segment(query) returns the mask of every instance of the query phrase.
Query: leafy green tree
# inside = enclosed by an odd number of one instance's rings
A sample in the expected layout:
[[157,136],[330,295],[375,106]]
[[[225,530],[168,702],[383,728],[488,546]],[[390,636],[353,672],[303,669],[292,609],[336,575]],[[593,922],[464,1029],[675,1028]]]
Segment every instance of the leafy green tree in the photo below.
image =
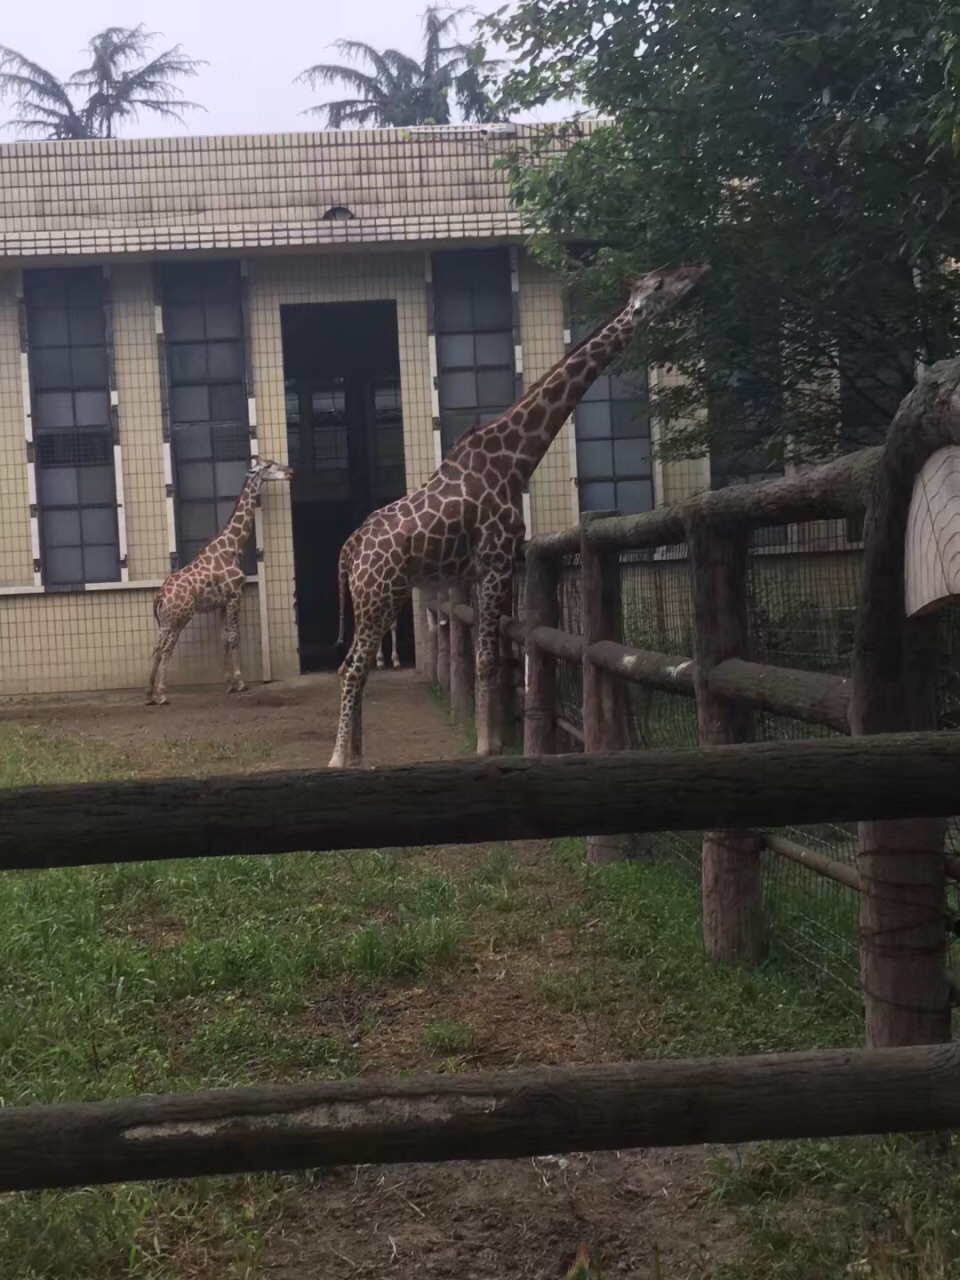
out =
[[[556,135],[512,157],[516,196],[535,230],[535,248],[562,271],[593,313],[604,311],[636,272],[668,262],[709,260],[714,271],[699,308],[685,309],[638,341],[635,359],[677,368],[686,385],[661,390],[656,407],[668,423],[664,453],[689,455],[705,449],[771,458],[820,456],[874,439],[914,377],[915,366],[957,349],[960,319],[951,259],[960,256],[960,5],[946,0],[939,9],[916,0],[777,0],[746,6],[693,0],[522,0],[486,22],[487,33],[505,42],[515,61],[502,79],[501,104],[525,110],[556,99],[578,100],[599,118],[591,128],[560,126]],[[837,396],[843,419],[838,441]]]
[[184,111],[203,108],[185,99],[175,81],[197,75],[202,62],[188,57],[178,45],[150,58],[149,51],[155,36],[141,25],[134,28],[110,27],[95,35],[87,46],[90,62],[64,81],[15,50],[0,45],[0,97],[13,101],[19,114],[5,125],[24,135],[38,135],[47,140],[113,138],[126,120],[137,119],[142,111],[182,122]]
[[349,40],[338,40],[334,46],[343,57],[368,64],[369,72],[345,64],[317,64],[305,70],[296,79],[315,89],[319,86],[343,84],[356,96],[313,106],[306,113],[319,115],[331,129],[347,124],[378,127],[405,127],[427,124],[448,124],[451,119],[451,96],[465,121],[489,122],[499,119],[488,92],[488,83],[499,64],[487,59],[483,45],[456,41],[456,28],[467,10],[430,5],[425,11],[423,29],[423,56],[421,62],[392,48],[380,52],[368,44]]

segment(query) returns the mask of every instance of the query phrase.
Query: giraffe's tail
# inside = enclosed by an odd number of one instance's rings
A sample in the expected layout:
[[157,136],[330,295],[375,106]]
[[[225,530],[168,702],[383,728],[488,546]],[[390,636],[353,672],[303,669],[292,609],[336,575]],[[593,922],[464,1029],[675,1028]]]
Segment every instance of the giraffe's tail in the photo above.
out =
[[346,614],[347,595],[349,588],[349,557],[352,539],[346,542],[341,550],[338,561],[338,599],[339,621],[338,637],[336,645],[338,656],[342,657],[345,646]]

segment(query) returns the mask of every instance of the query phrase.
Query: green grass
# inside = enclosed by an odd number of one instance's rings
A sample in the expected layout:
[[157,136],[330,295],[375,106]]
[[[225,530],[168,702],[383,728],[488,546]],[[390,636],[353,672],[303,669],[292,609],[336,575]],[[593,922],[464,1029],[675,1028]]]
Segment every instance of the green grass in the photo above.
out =
[[453,1021],[436,1021],[426,1027],[423,1035],[424,1043],[432,1052],[443,1055],[466,1055],[473,1049],[475,1042],[475,1030],[470,1024]]

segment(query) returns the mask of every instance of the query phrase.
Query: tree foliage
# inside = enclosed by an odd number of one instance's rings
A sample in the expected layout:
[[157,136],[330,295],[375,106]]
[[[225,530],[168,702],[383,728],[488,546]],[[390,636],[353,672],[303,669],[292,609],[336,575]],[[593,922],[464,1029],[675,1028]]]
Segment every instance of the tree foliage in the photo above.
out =
[[141,24],[134,28],[109,27],[93,37],[87,47],[90,62],[64,81],[15,50],[0,45],[0,97],[13,101],[19,114],[5,125],[24,135],[35,135],[49,140],[113,138],[125,121],[134,120],[144,111],[181,122],[186,110],[203,109],[185,99],[175,81],[197,75],[202,63],[187,56],[178,45],[150,58],[149,50],[156,37]]
[[476,41],[466,43],[456,40],[456,28],[467,10],[431,5],[425,10],[423,26],[423,54],[421,62],[395,49],[380,51],[365,43],[349,40],[335,41],[336,52],[353,62],[367,63],[369,72],[352,65],[319,63],[307,69],[296,78],[312,87],[342,84],[355,96],[316,105],[304,113],[319,115],[331,129],[347,124],[378,127],[406,127],[428,124],[448,124],[451,119],[451,97],[465,121],[489,122],[500,119],[489,95],[489,83],[499,64],[486,58],[484,46]]
[[520,0],[487,21],[490,34],[505,42],[516,60],[501,84],[503,105],[528,109],[553,99],[578,99],[602,119],[589,130],[566,126],[564,154],[552,142],[513,156],[516,195],[535,230],[535,246],[599,312],[641,271],[668,262],[710,261],[714,271],[699,308],[685,310],[644,338],[636,358],[677,367],[687,385],[661,391],[658,409],[669,421],[666,453],[758,447],[774,458],[787,446],[801,456],[824,455],[837,447],[837,394],[843,407],[842,444],[861,444],[878,430],[913,379],[915,366],[956,348],[960,319],[949,259],[960,256],[960,5],[947,0],[938,8],[915,0],[779,0],[731,5],[705,0]]

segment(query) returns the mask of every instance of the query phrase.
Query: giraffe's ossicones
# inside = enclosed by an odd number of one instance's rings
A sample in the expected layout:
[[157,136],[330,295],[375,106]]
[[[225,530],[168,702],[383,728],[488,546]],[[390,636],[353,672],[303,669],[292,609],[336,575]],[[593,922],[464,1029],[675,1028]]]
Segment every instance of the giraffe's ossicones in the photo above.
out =
[[293,474],[291,467],[271,461],[253,458],[232,514],[222,530],[208,542],[188,565],[171,573],[157,592],[154,602],[154,615],[159,628],[146,695],[148,704],[167,703],[165,684],[166,669],[180,635],[195,613],[220,611],[223,618],[223,642],[228,692],[242,692],[246,687],[242,677],[239,656],[239,613],[245,577],[241,564],[241,556],[254,531],[257,505],[262,484],[270,481],[289,480]]
[[709,271],[704,265],[653,271],[636,283],[627,306],[578,344],[496,421],[471,428],[456,442],[423,488],[373,513],[345,542],[339,557],[340,641],[344,638],[346,597],[349,591],[354,611],[354,638],[340,668],[341,704],[338,732],[330,766],[359,765],[362,759],[362,694],[383,637],[415,587],[455,586],[474,589],[476,602],[477,755],[497,754],[503,746],[500,707],[500,615],[511,612],[513,564],[524,535],[522,494],[539,462],[586,390],[628,342],[636,329],[676,306]]

